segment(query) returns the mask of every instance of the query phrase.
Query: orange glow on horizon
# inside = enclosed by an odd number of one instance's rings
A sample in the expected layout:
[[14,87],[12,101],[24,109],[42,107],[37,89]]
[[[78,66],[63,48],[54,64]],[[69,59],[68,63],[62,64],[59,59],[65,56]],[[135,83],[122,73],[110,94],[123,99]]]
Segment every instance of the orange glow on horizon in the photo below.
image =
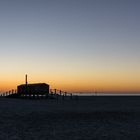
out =
[[[131,92],[140,92],[140,80],[139,75],[131,75],[128,73],[110,73],[112,72],[104,73],[93,73],[92,76],[90,71],[90,73],[86,72],[82,73],[70,73],[70,74],[59,72],[61,73],[53,73],[53,72],[48,75],[45,75],[44,73],[41,75],[34,73],[32,74],[28,74],[28,83],[48,83],[50,86],[50,88],[55,89],[53,88],[59,89],[70,92],[92,92],[97,91],[101,92],[112,91],[118,91],[123,92],[127,91]],[[10,74],[6,76],[2,75],[1,77],[0,84],[0,91],[5,91],[18,88],[17,87],[17,85],[24,84],[25,82],[25,74],[21,73],[17,73],[17,74],[10,75]]]

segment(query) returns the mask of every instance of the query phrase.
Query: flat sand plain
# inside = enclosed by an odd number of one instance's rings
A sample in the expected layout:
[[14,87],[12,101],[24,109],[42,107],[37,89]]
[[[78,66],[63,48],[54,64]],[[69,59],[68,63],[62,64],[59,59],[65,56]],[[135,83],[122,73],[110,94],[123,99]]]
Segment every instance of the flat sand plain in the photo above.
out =
[[76,99],[71,100],[68,98],[64,100],[60,99],[59,100],[53,99],[32,100],[30,99],[14,99],[0,98],[0,140],[97,140],[131,140],[135,140],[140,139],[140,96],[92,96],[90,97],[80,97]]

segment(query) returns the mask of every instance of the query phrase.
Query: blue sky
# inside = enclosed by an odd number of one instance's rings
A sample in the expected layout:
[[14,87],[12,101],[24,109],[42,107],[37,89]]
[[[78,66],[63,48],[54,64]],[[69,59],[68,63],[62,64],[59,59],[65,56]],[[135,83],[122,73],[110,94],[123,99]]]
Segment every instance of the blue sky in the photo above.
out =
[[[15,76],[18,72],[20,79],[24,73],[32,74],[34,80],[39,80],[38,76],[46,79],[58,82],[61,82],[60,75],[63,75],[61,87],[65,87],[63,83],[70,83],[72,79],[68,81],[70,74],[74,81],[75,80],[80,79],[79,85],[86,84],[80,82],[84,79],[87,84],[89,80],[94,83],[91,87],[95,87],[97,81],[99,87],[104,89],[103,83],[99,84],[98,81],[106,81],[106,74],[110,81],[119,82],[114,75],[121,76],[126,74],[123,78],[128,78],[128,81],[132,79],[131,86],[134,83],[139,83],[140,73],[139,75],[140,68],[139,64],[140,56],[140,15],[139,17],[140,9],[140,2],[137,0],[11,0],[0,1],[0,48],[1,49],[0,54],[1,58],[0,61],[2,69],[1,70],[1,75],[9,75],[9,77]],[[71,84],[66,88],[75,89]],[[59,80],[54,79],[53,75],[58,76]],[[109,77],[109,73],[113,73],[111,77]],[[61,86],[51,82],[56,86]],[[96,76],[96,80],[92,81]],[[90,87],[87,87],[90,91]],[[77,79],[75,77],[76,74]]]

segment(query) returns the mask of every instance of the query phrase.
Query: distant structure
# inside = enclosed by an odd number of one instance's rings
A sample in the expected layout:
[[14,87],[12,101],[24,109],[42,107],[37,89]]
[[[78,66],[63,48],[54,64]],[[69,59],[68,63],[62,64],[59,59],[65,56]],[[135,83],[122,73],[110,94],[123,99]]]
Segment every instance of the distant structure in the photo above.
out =
[[30,99],[58,99],[56,100],[60,99],[64,100],[66,97],[70,97],[70,99],[73,99],[72,93],[68,93],[64,91],[56,89],[50,89],[50,86],[48,84],[44,83],[38,83],[28,84],[28,77],[26,73],[25,78],[25,83],[17,86],[17,90],[13,90],[13,89],[9,91],[2,94],[3,97],[9,98],[13,98]]
[[26,73],[25,78],[25,82],[26,86],[28,83],[28,79],[26,78],[28,78]]
[[34,95],[38,95],[49,94],[49,85],[45,83],[40,83],[28,84],[27,74],[26,73],[25,80],[25,84],[24,84],[17,86],[17,91],[18,95],[30,95],[28,94]]

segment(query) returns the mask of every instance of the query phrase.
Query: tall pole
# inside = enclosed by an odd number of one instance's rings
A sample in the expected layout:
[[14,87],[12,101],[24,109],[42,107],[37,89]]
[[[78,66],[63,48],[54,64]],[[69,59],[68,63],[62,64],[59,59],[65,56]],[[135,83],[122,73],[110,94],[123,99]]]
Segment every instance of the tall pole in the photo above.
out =
[[25,83],[27,87],[28,81],[27,77],[28,79],[27,75],[26,73],[25,79]]
[[28,94],[28,85],[27,87],[28,83],[27,79],[28,81],[27,77],[28,78],[26,73],[25,78],[26,90],[26,94]]

